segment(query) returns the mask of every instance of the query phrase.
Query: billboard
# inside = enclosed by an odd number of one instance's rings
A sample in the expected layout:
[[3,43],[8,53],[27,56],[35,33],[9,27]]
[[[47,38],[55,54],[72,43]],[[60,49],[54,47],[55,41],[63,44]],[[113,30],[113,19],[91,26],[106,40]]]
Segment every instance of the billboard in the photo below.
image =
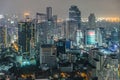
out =
[[86,43],[87,45],[91,45],[96,43],[95,38],[95,30],[87,30],[86,35]]

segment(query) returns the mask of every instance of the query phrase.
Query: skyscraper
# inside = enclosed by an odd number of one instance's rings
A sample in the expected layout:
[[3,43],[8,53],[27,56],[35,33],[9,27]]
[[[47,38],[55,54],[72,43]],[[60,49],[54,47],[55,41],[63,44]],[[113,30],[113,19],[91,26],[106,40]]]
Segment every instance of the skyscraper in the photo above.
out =
[[78,29],[82,28],[81,27],[81,12],[77,6],[73,5],[69,8],[69,18],[72,20],[76,21],[78,26]]
[[[36,22],[35,26],[36,30],[35,28],[36,32],[36,38],[35,36],[36,40],[36,44],[37,43],[41,42],[41,36],[42,38],[43,39],[43,41],[46,36],[45,32],[46,30],[45,29],[47,28],[46,23],[47,19],[47,15],[43,13],[36,13]],[[44,33],[44,37],[42,37],[42,36]]]
[[49,22],[52,18],[52,7],[48,7],[46,8],[47,18]]
[[53,15],[52,20],[53,20],[54,28],[58,27],[57,26],[57,15]]
[[89,29],[90,28],[95,28],[96,24],[95,22],[96,20],[94,13],[91,13],[88,18]]
[[35,31],[31,22],[19,22],[18,27],[18,43],[21,48],[22,46],[22,51],[25,52],[30,52],[30,46],[31,48],[30,42],[32,41],[33,44],[34,42],[34,35],[35,35],[34,31]]
[[96,42],[96,34],[94,29],[88,28],[85,33],[85,44],[88,45],[94,45]]
[[77,36],[75,36],[77,28],[78,28],[78,25],[76,21],[72,20],[65,20],[63,26],[64,24],[64,34],[66,39],[69,39],[75,41],[75,37]]
[[0,26],[0,47],[4,46],[5,47],[6,47],[8,43],[7,42],[7,27]]

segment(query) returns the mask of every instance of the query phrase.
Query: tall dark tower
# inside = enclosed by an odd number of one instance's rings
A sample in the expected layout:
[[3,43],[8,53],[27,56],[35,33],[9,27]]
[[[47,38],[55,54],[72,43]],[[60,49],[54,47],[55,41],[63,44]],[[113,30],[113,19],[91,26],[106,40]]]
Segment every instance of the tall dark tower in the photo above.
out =
[[61,54],[65,54],[65,40],[63,39],[61,39],[56,42],[57,50],[57,56],[59,56]]
[[81,12],[77,6],[73,5],[69,8],[69,18],[72,20],[76,21],[78,25],[78,29],[82,28],[81,27]]
[[91,13],[88,18],[89,29],[90,28],[95,28],[96,24],[95,22],[96,20],[94,13]]
[[49,22],[52,18],[52,7],[48,7],[46,8],[47,18]]
[[22,46],[22,52],[30,52],[31,42],[34,43],[34,41],[35,31],[32,23],[30,22],[19,22],[18,27],[18,43],[20,46],[21,48]]

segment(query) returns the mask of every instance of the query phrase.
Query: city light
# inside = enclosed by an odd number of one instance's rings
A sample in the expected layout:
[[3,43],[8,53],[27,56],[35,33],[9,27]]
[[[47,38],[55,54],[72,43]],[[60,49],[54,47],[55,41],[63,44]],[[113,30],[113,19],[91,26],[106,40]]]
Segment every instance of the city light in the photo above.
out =
[[5,16],[0,14],[0,19],[5,18],[3,17]]
[[24,15],[25,16],[29,16],[31,14],[29,12],[25,12]]
[[[97,17],[96,20],[96,22],[101,21],[114,22],[120,22],[120,18],[118,17]],[[89,19],[85,18],[80,19],[83,21],[81,22],[88,22],[88,20]]]
[[30,13],[29,12],[25,12],[24,14],[24,18],[28,19],[30,17]]
[[102,21],[115,22],[120,22],[120,18],[118,17],[99,17],[98,16],[97,21]]
[[[47,7],[45,12],[40,11],[43,5],[37,6],[37,9],[34,8],[37,4],[33,5],[32,2],[30,5],[28,0],[26,6],[24,2],[23,10],[28,10],[24,12],[17,7],[11,8],[7,14],[5,13],[7,9],[1,10],[0,17],[0,80],[2,73],[5,73],[3,78],[7,78],[6,76],[10,75],[11,80],[13,80],[12,77],[16,77],[14,80],[21,78],[21,80],[45,80],[39,78],[43,77],[47,79],[50,78],[54,80],[108,80],[112,77],[113,78],[117,78],[113,80],[117,80],[118,75],[120,76],[120,65],[118,68],[118,61],[120,53],[119,48],[120,47],[119,40],[120,34],[119,36],[120,24],[120,18],[113,14],[113,16],[106,16],[111,14],[108,9],[100,4],[101,7],[106,9],[102,11],[108,12],[108,14],[101,12],[102,10],[96,8],[100,5],[97,5],[96,7],[94,6],[90,9],[86,7],[82,8],[80,4],[80,2],[74,5],[70,5],[65,9],[62,5],[58,8],[55,7],[53,8],[49,6]],[[96,9],[95,12],[91,12],[95,8]],[[35,9],[32,10],[31,6]],[[18,4],[14,4],[13,7]],[[26,9],[24,9],[28,6],[30,6]],[[33,73],[34,79],[32,76]],[[34,3],[37,1],[33,1]],[[1,8],[5,8],[4,7],[0,7]],[[64,9],[63,11],[62,13],[62,9]],[[89,5],[84,5],[87,6]],[[85,8],[85,13],[84,11]],[[109,63],[109,68],[108,66]]]

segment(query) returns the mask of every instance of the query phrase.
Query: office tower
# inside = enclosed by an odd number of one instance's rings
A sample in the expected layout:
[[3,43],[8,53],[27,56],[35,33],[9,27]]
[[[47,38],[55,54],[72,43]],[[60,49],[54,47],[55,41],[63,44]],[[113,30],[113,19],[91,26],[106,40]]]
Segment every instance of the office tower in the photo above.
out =
[[[54,31],[52,30],[54,29],[56,25],[55,25],[57,22],[57,16],[50,17],[52,18],[48,21],[48,18],[46,14],[42,13],[37,13],[36,16],[36,21],[37,19],[35,26],[36,24],[36,42],[42,44],[49,43],[49,42],[48,38],[49,40],[51,36],[53,36]],[[37,43],[37,45],[38,45],[38,44]]]
[[[18,25],[18,43],[20,47],[22,50],[22,52],[30,52],[30,47],[32,46],[33,47],[34,45],[34,41],[35,37],[33,36],[35,36],[35,32],[33,24],[30,22],[19,22]],[[30,44],[32,43],[32,45]]]
[[68,19],[70,20],[65,20],[63,23],[63,25],[64,29],[63,27],[64,32],[63,33],[65,38],[68,40],[70,39],[71,40],[75,40],[75,36],[77,28],[77,22],[73,20],[72,20]]
[[118,42],[119,38],[118,40],[118,29],[114,27],[113,31],[111,33],[111,40],[114,42]]
[[52,19],[54,26],[54,28],[57,28],[57,15],[53,15]]
[[[46,30],[45,30],[47,26],[46,24],[47,18],[46,14],[42,13],[36,13],[36,17],[35,26],[35,30],[36,30],[35,34],[36,38],[35,36],[36,40],[36,43],[40,43],[42,39],[44,42],[44,39],[46,36],[45,32],[46,34]],[[44,37],[43,35],[44,33]],[[41,39],[41,37],[42,37],[42,38]]]
[[85,41],[86,45],[94,45],[96,42],[96,34],[94,29],[90,29],[90,28],[86,30],[85,33]]
[[[56,46],[54,45],[48,44],[44,44],[40,46],[40,64],[45,64],[46,63],[49,67],[53,67],[56,66]],[[51,65],[51,63],[52,63],[52,64]]]
[[[103,33],[101,28],[97,28],[96,31],[96,40],[97,46],[102,46],[103,42],[103,34],[101,33]],[[105,35],[105,34],[104,33],[104,35]]]
[[36,23],[38,23],[45,22],[47,19],[47,15],[43,13],[36,13]]
[[96,21],[95,23],[96,19],[94,13],[91,13],[88,18],[89,29],[90,28],[95,28],[96,26]]
[[69,18],[72,19],[77,22],[78,28],[79,30],[81,27],[81,12],[77,6],[73,5],[69,8]]
[[77,30],[76,33],[76,43],[78,47],[79,45],[79,47],[83,45],[84,41],[83,40],[83,34],[81,30]]
[[7,45],[7,27],[0,26],[0,47],[6,47]]
[[47,18],[49,22],[52,18],[52,7],[48,7],[46,8]]

